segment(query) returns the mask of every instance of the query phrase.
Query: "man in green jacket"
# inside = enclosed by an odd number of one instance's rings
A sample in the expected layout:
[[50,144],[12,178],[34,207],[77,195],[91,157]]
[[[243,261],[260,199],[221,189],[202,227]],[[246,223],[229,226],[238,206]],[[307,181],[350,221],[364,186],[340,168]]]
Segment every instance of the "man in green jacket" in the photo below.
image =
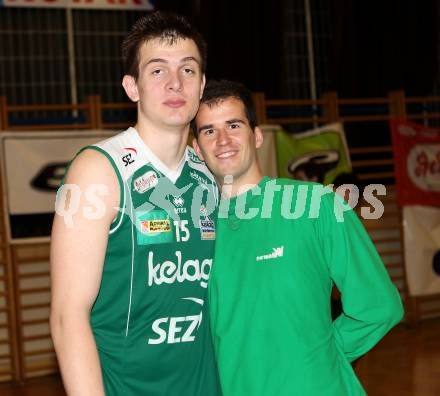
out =
[[[222,191],[217,227],[216,249],[209,287],[211,324],[222,389],[224,396],[323,396],[366,395],[350,363],[370,350],[402,317],[403,311],[400,297],[362,224],[350,208],[330,190],[319,184],[288,179],[272,179],[263,176],[255,155],[263,140],[262,132],[256,124],[256,114],[249,91],[237,83],[222,81],[209,83],[205,89],[193,127],[196,136],[194,147],[200,158],[206,161]],[[342,293],[343,312],[335,321],[331,321],[330,296],[333,283]]]

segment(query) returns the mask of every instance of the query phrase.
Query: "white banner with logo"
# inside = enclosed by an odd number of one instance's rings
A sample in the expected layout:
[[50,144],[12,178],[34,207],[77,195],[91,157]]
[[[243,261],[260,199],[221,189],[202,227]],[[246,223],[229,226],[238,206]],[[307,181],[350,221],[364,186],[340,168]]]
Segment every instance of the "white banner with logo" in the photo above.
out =
[[277,160],[275,138],[276,131],[283,129],[280,125],[260,125],[263,132],[263,138],[264,136],[263,145],[257,151],[257,155],[263,174],[273,178],[278,176],[277,165]]
[[410,295],[415,296],[422,296],[440,293],[440,208],[424,206],[404,206],[403,211],[404,239],[405,249],[405,261],[408,284]]
[[34,7],[45,8],[68,8],[91,9],[118,9],[125,10],[123,9],[138,10],[151,10],[154,8],[149,0],[3,0],[0,4],[0,6],[9,7],[23,7],[30,8]]
[[10,220],[10,227],[13,227],[15,222],[20,230],[10,230],[11,239],[24,235],[31,237],[38,237],[47,235],[35,235],[29,230],[35,225],[28,222],[40,221],[40,217],[34,217],[39,214],[52,214],[54,210],[55,195],[68,163],[82,147],[92,144],[115,134],[115,131],[77,131],[73,132],[59,131],[49,132],[0,132],[1,173],[4,189],[4,205],[5,217]]

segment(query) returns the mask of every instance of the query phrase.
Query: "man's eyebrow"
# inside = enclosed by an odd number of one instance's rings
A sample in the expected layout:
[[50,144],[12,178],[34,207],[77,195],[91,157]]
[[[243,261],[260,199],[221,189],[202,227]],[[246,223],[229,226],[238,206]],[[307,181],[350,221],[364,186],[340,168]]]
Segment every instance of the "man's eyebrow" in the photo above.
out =
[[[166,59],[160,58],[153,58],[146,62],[144,66],[146,66],[153,63],[168,63],[170,62]],[[185,63],[193,61],[194,62],[198,64],[200,64],[200,61],[196,58],[192,56],[187,56],[189,57],[185,57],[180,60],[179,63]]]
[[199,133],[200,132],[203,130],[209,129],[213,128],[213,124],[205,124],[207,125],[203,125],[197,129]]
[[184,63],[188,62],[193,61],[198,64],[200,64],[200,60],[195,57],[191,56],[187,57],[185,57],[181,59],[180,63]]
[[237,123],[246,124],[244,120],[240,119],[236,118],[238,119],[234,119],[228,120],[225,122],[230,125],[230,124]]
[[[246,124],[246,123],[244,120],[236,118],[234,118],[226,121],[224,122],[228,125],[230,125],[235,123]],[[205,124],[207,125],[203,125],[197,129],[199,131],[197,132],[201,132],[203,130],[214,128],[214,124]]]
[[153,58],[151,59],[143,65],[146,66],[153,63],[168,63],[168,61],[164,59],[160,58]]

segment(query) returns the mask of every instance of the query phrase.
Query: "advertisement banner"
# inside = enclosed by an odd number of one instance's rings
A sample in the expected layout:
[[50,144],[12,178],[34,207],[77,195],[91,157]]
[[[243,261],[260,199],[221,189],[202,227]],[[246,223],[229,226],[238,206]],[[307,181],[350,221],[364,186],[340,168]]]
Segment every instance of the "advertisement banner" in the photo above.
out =
[[49,132],[0,132],[0,162],[2,182],[4,189],[4,207],[5,216],[9,223],[9,231],[10,240],[24,238],[45,237],[49,235],[51,222],[53,217],[56,192],[69,162],[82,147],[95,143],[115,134],[115,131],[77,131],[73,132],[57,131]]
[[154,8],[150,0],[0,0],[0,6],[7,7],[23,7],[30,8],[34,7],[41,8],[67,8],[90,9],[114,9],[127,10],[125,9],[134,10],[151,10]]
[[409,292],[413,296],[422,296],[440,293],[440,208],[424,206],[405,206],[403,209],[403,222],[405,253],[405,261]]
[[278,176],[277,167],[277,159],[275,141],[276,132],[282,130],[282,127],[279,125],[260,125],[261,130],[262,128],[264,139],[263,144],[257,151],[257,155],[263,174],[270,177],[274,178]]
[[351,164],[343,127],[341,123],[335,123],[301,133],[295,134],[289,134],[283,131],[278,131],[276,135],[276,143],[278,162],[279,177],[296,178],[301,178],[300,172],[313,173],[317,177],[308,179],[326,184],[330,184],[339,173],[351,173]]
[[391,120],[390,124],[392,133],[392,137],[394,157],[397,193],[397,202],[400,206],[407,205],[421,205],[440,206],[440,129],[436,128],[428,128],[424,126],[404,120]]

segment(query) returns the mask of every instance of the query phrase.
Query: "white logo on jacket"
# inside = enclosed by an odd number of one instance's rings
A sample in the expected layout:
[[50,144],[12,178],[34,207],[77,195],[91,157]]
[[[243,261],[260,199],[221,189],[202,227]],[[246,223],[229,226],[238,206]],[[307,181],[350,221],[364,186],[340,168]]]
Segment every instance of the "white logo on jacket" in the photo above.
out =
[[282,247],[278,247],[272,248],[272,252],[268,254],[256,257],[256,261],[260,261],[265,260],[274,259],[278,258],[283,257],[284,253],[284,246],[280,246]]

